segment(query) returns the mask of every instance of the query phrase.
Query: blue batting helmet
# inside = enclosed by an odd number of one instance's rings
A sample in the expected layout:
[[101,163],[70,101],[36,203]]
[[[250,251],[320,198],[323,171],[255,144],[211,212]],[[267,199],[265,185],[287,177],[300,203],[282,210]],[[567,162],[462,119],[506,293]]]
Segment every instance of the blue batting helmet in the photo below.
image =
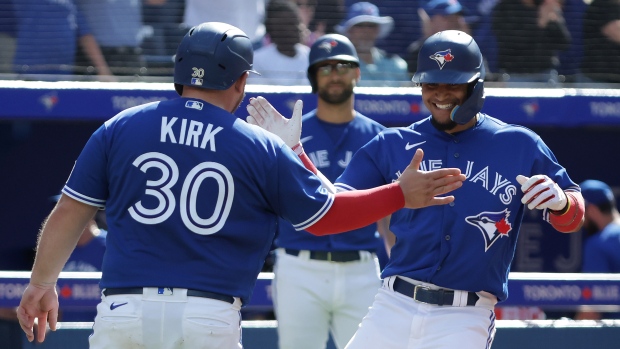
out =
[[469,84],[467,100],[461,105],[454,108],[451,114],[452,120],[460,124],[467,124],[481,109],[484,102],[484,95],[483,84],[485,76],[483,57],[477,44],[471,36],[463,32],[455,30],[447,30],[436,33],[425,40],[419,52],[417,69],[412,79],[413,82],[419,84],[426,83]]
[[316,64],[330,60],[335,60],[349,62],[353,63],[357,66],[359,66],[359,61],[355,47],[347,37],[339,34],[327,34],[318,38],[311,47],[309,55],[309,65],[307,71],[307,76],[312,87],[312,92],[316,93],[317,88],[316,75]]
[[192,28],[186,33],[179,46],[175,57],[174,76],[174,82],[177,93],[181,94],[184,85],[207,89],[223,90],[227,89],[245,72],[258,73],[253,70],[253,50],[251,40],[243,31],[229,24],[217,22],[206,22]]

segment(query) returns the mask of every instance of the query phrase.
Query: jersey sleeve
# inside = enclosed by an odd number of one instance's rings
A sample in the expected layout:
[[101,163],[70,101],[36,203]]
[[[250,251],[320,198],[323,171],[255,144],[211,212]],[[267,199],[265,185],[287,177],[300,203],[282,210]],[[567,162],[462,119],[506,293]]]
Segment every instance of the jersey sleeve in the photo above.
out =
[[600,241],[595,238],[597,237],[592,237],[585,242],[584,250],[582,272],[587,273],[611,273],[612,271],[610,267],[607,262],[605,253],[603,253],[604,248],[602,248]]
[[277,172],[276,178],[278,178],[277,189],[278,196],[277,201],[278,211],[283,219],[288,220],[296,230],[304,230],[318,221],[325,215],[332,205],[334,200],[334,195],[330,193],[322,187],[320,180],[310,171],[306,169],[295,153],[286,146],[284,144],[278,157]]
[[78,158],[74,166],[67,182],[62,191],[65,194],[76,200],[92,206],[105,207],[107,196],[107,181],[105,140],[106,126],[102,125],[91,137],[86,144]]
[[555,156],[552,152],[540,137],[538,137],[536,143],[538,151],[535,153],[536,158],[530,175],[545,174],[558,184],[563,190],[580,192],[579,186],[571,180],[565,168],[559,164]]

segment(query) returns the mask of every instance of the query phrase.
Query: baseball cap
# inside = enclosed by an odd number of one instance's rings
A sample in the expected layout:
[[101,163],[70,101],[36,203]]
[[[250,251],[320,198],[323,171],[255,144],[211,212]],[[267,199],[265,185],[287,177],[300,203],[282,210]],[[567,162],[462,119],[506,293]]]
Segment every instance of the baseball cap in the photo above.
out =
[[372,3],[366,2],[359,2],[351,5],[348,10],[346,18],[338,25],[334,27],[337,32],[346,36],[346,32],[353,26],[360,23],[375,23],[379,25],[379,30],[378,39],[384,38],[392,31],[394,24],[393,18],[389,16],[380,16],[378,7]]
[[458,0],[432,0],[427,2],[427,3],[424,7],[425,12],[431,17],[435,15],[442,15],[446,16],[463,12],[463,8]]
[[595,180],[590,179],[585,181],[580,184],[582,196],[586,202],[591,204],[598,205],[605,203],[609,203],[614,201],[614,195],[610,187],[605,183],[601,181]]

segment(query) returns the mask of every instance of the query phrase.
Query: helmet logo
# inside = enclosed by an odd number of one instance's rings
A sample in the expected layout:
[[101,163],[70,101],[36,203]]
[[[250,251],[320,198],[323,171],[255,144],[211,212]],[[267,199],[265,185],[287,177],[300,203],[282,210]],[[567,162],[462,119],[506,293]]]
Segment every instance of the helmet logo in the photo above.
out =
[[318,46],[319,49],[322,49],[329,53],[333,50],[332,49],[338,45],[338,42],[334,40],[330,41],[325,41]]
[[203,85],[204,70],[205,69],[201,68],[192,67],[193,72],[191,76],[192,76],[191,83],[193,85],[199,85],[199,86]]
[[444,66],[447,62],[451,62],[454,58],[454,57],[451,53],[451,49],[446,49],[448,50],[439,51],[428,57],[434,60],[438,63],[440,70],[443,69]]

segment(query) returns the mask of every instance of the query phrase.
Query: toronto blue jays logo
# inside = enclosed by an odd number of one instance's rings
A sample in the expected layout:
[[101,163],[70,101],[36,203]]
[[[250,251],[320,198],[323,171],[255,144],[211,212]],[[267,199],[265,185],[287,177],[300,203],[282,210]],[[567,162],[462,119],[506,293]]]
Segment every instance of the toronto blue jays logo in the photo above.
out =
[[330,40],[332,41],[325,41],[318,46],[319,49],[322,49],[329,53],[333,50],[332,49],[338,45],[338,42],[334,40]]
[[505,236],[508,237],[508,234],[512,229],[511,223],[507,220],[511,213],[506,209],[500,212],[483,212],[475,216],[469,216],[465,218],[468,223],[479,228],[485,240],[485,252],[501,237]]
[[451,49],[446,49],[448,50],[439,51],[430,56],[429,57],[437,62],[441,70],[447,62],[451,62],[454,58],[454,57],[451,53]]

